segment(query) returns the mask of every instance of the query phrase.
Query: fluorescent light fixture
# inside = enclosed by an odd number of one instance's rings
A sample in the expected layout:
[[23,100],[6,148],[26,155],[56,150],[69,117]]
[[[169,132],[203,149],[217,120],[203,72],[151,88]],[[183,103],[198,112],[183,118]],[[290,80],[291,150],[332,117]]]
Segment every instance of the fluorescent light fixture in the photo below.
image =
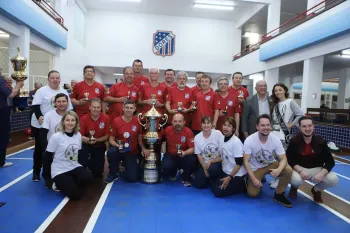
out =
[[254,44],[258,43],[260,39],[260,35],[258,33],[250,32],[245,32],[243,36],[244,37],[248,38],[249,40],[249,44]]
[[141,2],[141,0],[124,0],[122,1],[131,2]]
[[9,34],[1,33],[0,36],[0,38],[9,38]]
[[188,80],[195,80],[197,78],[193,77],[188,77]]
[[346,58],[350,58],[350,53],[349,55],[347,54],[341,54],[342,57]]
[[124,74],[119,73],[115,73],[112,75],[118,76],[122,76]]
[[232,6],[217,5],[205,4],[195,3],[194,6],[194,8],[210,9],[225,10],[232,10],[235,8]]
[[350,55],[350,49],[345,49],[347,50],[344,50],[340,53],[343,55]]
[[207,0],[198,0],[194,2],[196,3],[194,4],[201,4],[212,5],[227,6],[232,6],[232,7],[234,6],[234,2],[232,1],[223,1],[217,0],[219,1]]

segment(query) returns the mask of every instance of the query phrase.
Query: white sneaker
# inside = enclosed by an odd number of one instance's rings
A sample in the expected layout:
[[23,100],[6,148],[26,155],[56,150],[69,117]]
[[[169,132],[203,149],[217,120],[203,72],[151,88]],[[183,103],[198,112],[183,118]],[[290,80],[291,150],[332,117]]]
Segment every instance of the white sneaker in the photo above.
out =
[[2,166],[0,166],[0,168],[4,168],[12,166],[14,164],[11,162],[4,162],[6,163]]
[[55,183],[52,184],[52,189],[57,192],[61,192],[60,191],[57,187]]
[[339,150],[339,149],[334,142],[330,142],[329,141],[328,146],[331,150]]
[[276,189],[279,183],[279,178],[275,179],[270,182],[270,188]]

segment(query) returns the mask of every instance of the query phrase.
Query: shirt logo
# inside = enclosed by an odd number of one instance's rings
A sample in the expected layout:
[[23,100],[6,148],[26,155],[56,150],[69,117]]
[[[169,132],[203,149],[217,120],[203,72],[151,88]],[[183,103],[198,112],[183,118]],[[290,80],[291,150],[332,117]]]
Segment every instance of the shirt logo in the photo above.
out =
[[146,82],[143,81],[141,81],[141,85],[142,85]]
[[104,122],[100,122],[99,127],[101,129],[103,129],[105,126]]
[[233,101],[228,101],[228,105],[231,106],[233,105]]
[[136,92],[132,92],[132,96],[135,97],[136,97]]
[[99,89],[97,88],[95,88],[95,93],[98,94],[99,94]]
[[158,95],[162,95],[163,94],[161,90],[158,90]]
[[218,104],[220,104],[220,101],[217,101]]
[[186,141],[186,137],[184,136],[181,137],[181,142],[185,142]]
[[132,127],[132,131],[136,132],[137,128],[134,124]]
[[187,92],[185,95],[186,100],[187,99],[189,98],[189,94]]
[[206,96],[205,98],[208,102],[211,98],[211,96]]

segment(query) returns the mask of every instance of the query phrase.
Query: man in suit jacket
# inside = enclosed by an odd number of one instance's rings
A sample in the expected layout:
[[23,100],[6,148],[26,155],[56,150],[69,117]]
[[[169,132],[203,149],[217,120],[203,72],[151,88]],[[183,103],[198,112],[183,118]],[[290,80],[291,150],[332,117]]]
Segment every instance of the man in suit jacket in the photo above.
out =
[[257,94],[247,98],[245,101],[243,110],[242,121],[242,130],[245,137],[245,138],[254,133],[257,131],[256,126],[256,120],[258,116],[264,114],[269,114],[270,116],[270,98],[268,95],[267,90],[267,86],[266,81],[262,80],[261,80],[256,83],[256,84],[255,88],[257,92]]

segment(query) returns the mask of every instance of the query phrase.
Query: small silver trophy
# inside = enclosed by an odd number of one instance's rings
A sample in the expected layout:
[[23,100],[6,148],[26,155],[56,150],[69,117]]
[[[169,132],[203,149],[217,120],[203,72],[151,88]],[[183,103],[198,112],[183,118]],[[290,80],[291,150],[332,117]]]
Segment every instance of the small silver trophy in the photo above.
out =
[[123,150],[122,140],[118,140],[118,145],[119,145],[118,149],[121,150]]
[[181,146],[181,144],[176,144],[177,151],[177,155],[182,155]]
[[97,139],[94,138],[95,130],[91,130],[89,131],[90,135],[90,139],[88,140],[92,141],[95,141]]
[[177,110],[180,112],[183,110],[182,106],[182,102],[178,102],[178,106]]

